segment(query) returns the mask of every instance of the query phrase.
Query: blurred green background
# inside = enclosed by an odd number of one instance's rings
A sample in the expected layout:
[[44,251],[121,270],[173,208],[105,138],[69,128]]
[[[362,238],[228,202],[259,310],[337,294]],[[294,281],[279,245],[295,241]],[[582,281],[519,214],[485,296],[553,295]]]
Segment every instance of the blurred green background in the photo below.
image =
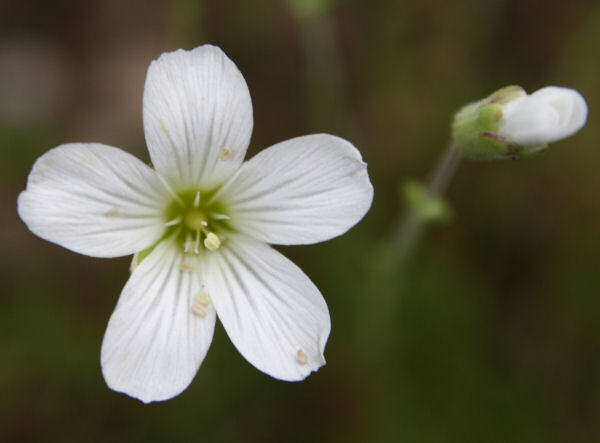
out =
[[[0,441],[386,442],[595,442],[600,434],[600,172],[600,127],[595,124],[595,110],[600,104],[600,1],[526,0],[219,1],[167,0],[7,1],[0,2],[0,272]],[[129,258],[103,260],[77,255],[33,236],[16,215],[16,198],[36,157],[65,141],[94,141],[120,147],[147,161],[141,118],[141,100],[146,68],[160,53],[205,43],[219,45],[243,72],[253,97],[255,126],[250,154],[281,140],[308,133],[327,132],[349,139],[363,152],[376,191],[372,209],[360,225],[342,237],[315,246],[279,248],[309,275],[328,300],[333,326],[326,353],[328,364],[301,384],[270,379],[243,360],[218,325],[213,344],[194,382],[180,397],[148,406],[106,388],[98,358],[104,329],[128,274]],[[589,100],[589,124],[575,137],[553,145],[546,154],[531,160],[461,164],[447,195],[455,212],[453,223],[430,229],[403,269],[381,274],[380,251],[403,211],[398,187],[408,178],[426,178],[448,142],[450,117],[459,107],[508,84],[520,84],[529,91],[551,84],[577,88]]]

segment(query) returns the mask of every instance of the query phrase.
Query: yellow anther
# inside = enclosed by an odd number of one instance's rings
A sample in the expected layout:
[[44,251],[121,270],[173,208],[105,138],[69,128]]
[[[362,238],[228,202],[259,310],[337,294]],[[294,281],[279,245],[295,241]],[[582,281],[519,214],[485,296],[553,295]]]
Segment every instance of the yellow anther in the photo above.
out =
[[220,247],[221,243],[219,237],[215,234],[211,232],[208,232],[205,239],[204,240],[204,246],[211,251],[214,251]]
[[195,296],[195,303],[198,303],[206,306],[210,304],[211,302],[210,296],[204,291],[199,291]]
[[207,312],[207,307],[204,305],[196,303],[194,303],[191,308],[193,313],[203,318],[206,316]]
[[194,298],[194,302],[191,309],[193,313],[203,318],[205,317],[208,311],[208,307],[211,301],[210,298],[206,292],[201,291],[196,294]]
[[308,359],[306,354],[305,353],[302,349],[299,349],[297,352],[297,360],[301,365],[305,365],[308,363]]
[[180,270],[185,271],[193,271],[197,268],[193,265],[185,262],[181,262],[179,265]]
[[222,150],[219,157],[221,161],[225,162],[226,161],[229,159],[232,153],[231,149],[227,147],[226,147],[222,149]]

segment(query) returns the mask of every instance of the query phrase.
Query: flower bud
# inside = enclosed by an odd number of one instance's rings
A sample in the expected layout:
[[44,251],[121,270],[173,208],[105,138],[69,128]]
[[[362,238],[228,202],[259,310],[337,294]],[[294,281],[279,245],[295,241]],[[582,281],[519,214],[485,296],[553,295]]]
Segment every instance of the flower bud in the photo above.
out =
[[520,86],[510,86],[497,91],[486,99],[464,106],[455,116],[452,128],[454,142],[465,156],[476,159],[517,158],[530,156],[546,149],[549,143],[571,136],[583,127],[587,118],[587,104],[580,93],[572,89],[552,86],[541,89],[528,96]]

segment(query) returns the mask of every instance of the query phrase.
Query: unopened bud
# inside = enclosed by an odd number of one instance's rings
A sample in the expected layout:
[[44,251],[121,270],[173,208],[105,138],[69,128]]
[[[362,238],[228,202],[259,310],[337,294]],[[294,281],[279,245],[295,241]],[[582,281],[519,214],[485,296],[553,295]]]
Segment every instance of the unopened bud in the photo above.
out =
[[587,119],[587,104],[580,93],[572,89],[560,87],[546,87],[528,96],[521,87],[512,86],[501,89],[484,100],[467,105],[456,114],[452,127],[454,142],[465,156],[476,159],[517,158],[530,156],[547,148],[548,144],[573,135],[583,127]]

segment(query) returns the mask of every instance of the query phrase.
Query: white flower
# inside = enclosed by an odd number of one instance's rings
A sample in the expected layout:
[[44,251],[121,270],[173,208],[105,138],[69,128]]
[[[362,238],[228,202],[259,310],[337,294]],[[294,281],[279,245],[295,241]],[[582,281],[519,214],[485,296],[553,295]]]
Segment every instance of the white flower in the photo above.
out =
[[587,119],[587,103],[581,94],[575,90],[569,88],[550,86],[539,90],[530,95],[525,95],[508,102],[503,106],[503,117],[499,130],[499,135],[522,146],[543,146],[570,136],[577,132],[584,126]]
[[582,95],[574,89],[553,86],[542,88],[529,96],[521,86],[508,86],[500,89],[484,99],[464,106],[455,114],[452,126],[452,136],[454,144],[464,156],[475,159],[495,159],[508,158],[512,159],[531,156],[545,150],[548,144],[568,137],[579,131],[586,123],[588,110],[586,102]]
[[338,137],[323,134],[300,137],[276,144],[243,163],[253,125],[251,98],[242,74],[219,48],[206,45],[190,51],[181,50],[164,54],[149,66],[143,98],[144,131],[154,170],[122,150],[99,144],[67,143],[51,150],[37,160],[28,178],[27,189],[20,194],[17,205],[20,216],[34,234],[79,253],[97,257],[116,257],[135,253],[131,274],[108,324],[101,351],[102,372],[109,387],[147,402],[169,399],[188,387],[210,347],[217,315],[238,351],[258,369],[280,380],[301,380],[324,364],[323,351],[330,332],[328,307],[318,289],[299,268],[267,244],[310,244],[341,235],[361,219],[371,206],[373,191],[362,156],[352,144]]

